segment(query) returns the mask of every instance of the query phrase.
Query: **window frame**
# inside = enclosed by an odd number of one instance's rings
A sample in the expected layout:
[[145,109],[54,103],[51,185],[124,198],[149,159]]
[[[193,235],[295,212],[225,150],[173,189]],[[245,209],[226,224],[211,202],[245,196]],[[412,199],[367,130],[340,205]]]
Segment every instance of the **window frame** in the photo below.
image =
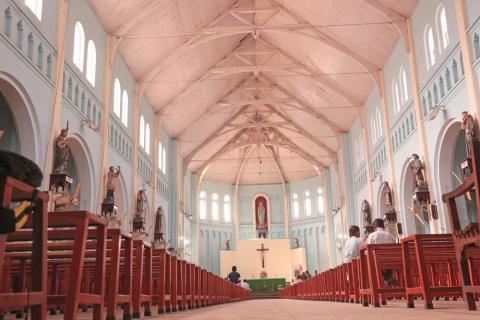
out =
[[87,51],[86,72],[86,78],[89,83],[94,87],[95,87],[96,81],[96,47],[94,41],[90,39],[88,42],[87,47]]
[[82,23],[80,21],[76,21],[74,28],[74,35],[73,58],[73,62],[76,67],[83,73],[84,69],[85,51],[85,40],[86,42],[85,34],[85,30]]

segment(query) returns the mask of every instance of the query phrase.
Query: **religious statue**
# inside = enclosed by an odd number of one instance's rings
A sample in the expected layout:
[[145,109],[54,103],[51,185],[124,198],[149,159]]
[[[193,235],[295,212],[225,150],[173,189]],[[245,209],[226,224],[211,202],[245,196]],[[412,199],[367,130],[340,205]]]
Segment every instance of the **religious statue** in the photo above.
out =
[[145,189],[142,189],[138,191],[136,199],[136,211],[133,220],[133,230],[134,232],[138,232],[145,231],[144,219],[146,211],[145,204],[146,204],[146,200]]
[[108,201],[114,202],[115,183],[120,175],[120,166],[115,167],[111,165],[107,174],[107,184],[106,189],[107,191],[105,200]]
[[293,248],[300,248],[300,239],[296,237],[294,237],[294,238],[295,247]]
[[427,185],[425,180],[423,170],[424,172],[424,167],[422,162],[417,154],[412,154],[410,164],[409,162],[409,167],[413,174],[414,178],[413,187],[414,191],[416,191],[427,188]]
[[68,164],[69,156],[69,144],[67,139],[68,131],[68,122],[67,127],[61,130],[60,134],[57,138],[55,143],[55,147],[54,164],[53,173],[66,174]]
[[467,158],[471,159],[472,158],[473,150],[471,149],[473,144],[473,140],[476,139],[476,131],[475,122],[472,116],[466,111],[465,111],[463,112],[462,113],[462,121],[461,128],[465,133],[465,138],[467,154]]
[[393,203],[393,196],[392,191],[387,181],[383,182],[382,193],[385,203],[385,207],[384,218],[387,223],[391,223],[392,224],[397,222],[396,210],[395,209]]
[[156,214],[155,221],[154,237],[154,241],[158,242],[163,243],[165,242],[164,235],[165,231],[164,230],[164,212],[162,207],[158,207]]
[[363,219],[365,226],[368,226],[372,224],[371,213],[371,209],[368,201],[366,200],[365,199],[362,203],[362,207],[361,207]]
[[259,224],[260,226],[264,226],[266,221],[265,222],[266,215],[266,211],[262,201],[259,205],[258,208],[258,212]]
[[231,240],[226,240],[225,243],[225,249],[226,251],[230,251],[231,249]]
[[62,211],[66,210],[71,206],[76,206],[79,204],[80,184],[78,184],[72,196],[69,191],[50,190],[49,195],[49,206],[48,210],[53,212],[54,211]]
[[386,209],[393,207],[393,199],[392,192],[389,186],[388,182],[384,182],[383,193],[384,198],[385,196],[385,206],[388,208]]
[[267,216],[266,201],[265,197],[261,196],[260,196],[255,199],[256,211],[256,223],[257,223],[256,227],[257,233],[259,238],[267,238],[268,225],[267,220]]

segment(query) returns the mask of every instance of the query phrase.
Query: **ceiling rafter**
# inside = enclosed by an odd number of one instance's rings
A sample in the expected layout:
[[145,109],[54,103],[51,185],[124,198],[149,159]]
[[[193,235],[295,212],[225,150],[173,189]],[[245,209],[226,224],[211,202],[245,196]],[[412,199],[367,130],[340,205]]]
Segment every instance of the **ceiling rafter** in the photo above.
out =
[[[317,70],[313,70],[312,67],[308,66],[298,59],[292,56],[286,52],[282,49],[268,41],[263,39],[259,39],[260,42],[266,46],[273,47],[278,50],[281,55],[295,65],[301,66],[304,71],[323,89],[323,87],[328,87],[336,93],[346,101],[352,105],[356,106],[361,105],[361,102],[350,94],[342,89],[338,83],[331,76],[327,75],[324,71],[317,68]],[[320,76],[319,77],[319,73],[324,75]]]
[[321,141],[309,132],[308,131],[304,129],[297,123],[281,112],[274,107],[275,106],[266,105],[272,112],[288,123],[295,128],[298,132],[306,137],[319,146],[323,149],[327,151],[329,155],[336,155],[336,152],[330,147]]
[[280,158],[274,147],[270,146],[263,146],[267,152],[269,152],[275,163],[280,175],[282,183],[282,185],[286,185],[284,184],[288,183],[288,177],[287,177],[283,166],[281,163]]
[[223,134],[221,131],[225,128],[227,124],[234,120],[240,115],[244,112],[243,111],[248,107],[246,106],[244,107],[243,107],[223,123],[209,136],[193,150],[187,155],[184,157],[184,161],[189,162],[192,160],[196,153],[209,143],[215,139]]
[[313,32],[318,40],[342,52],[356,61],[369,73],[377,87],[378,91],[381,97],[383,95],[381,81],[380,72],[380,68],[379,68],[362,56],[354,51],[343,44],[339,42],[326,33],[320,30],[312,24],[306,19],[302,17],[298,14],[287,8],[281,3],[277,0],[269,0],[269,2],[280,7],[282,11],[301,24],[306,24],[312,27],[311,31]]
[[381,12],[384,16],[388,18],[395,27],[399,34],[402,38],[407,52],[411,51],[410,50],[410,46],[408,34],[407,18],[393,9],[386,5],[380,1],[376,0],[365,0],[368,4],[372,6]]
[[321,113],[317,112],[315,108],[307,102],[294,95],[294,94],[287,89],[280,85],[278,82],[274,81],[266,75],[264,73],[264,77],[271,82],[276,84],[277,88],[284,94],[288,97],[295,99],[298,104],[302,107],[304,111],[310,114],[317,119],[330,128],[331,131],[337,135],[344,133],[344,130],[339,127],[328,119]]
[[208,79],[211,75],[211,70],[218,66],[219,66],[235,56],[235,52],[242,47],[243,43],[244,42],[240,42],[236,47],[231,50],[228,54],[219,61],[212,66],[208,68],[202,73],[191,83],[185,87],[177,94],[166,103],[161,106],[156,106],[156,113],[165,113],[164,109],[167,109],[172,106],[175,105],[175,101],[181,97],[181,96],[194,88],[201,83]]
[[[158,61],[156,61],[152,67],[148,69],[146,73],[139,77],[138,81],[147,84],[154,78],[158,75],[171,59],[175,58],[178,54],[182,53],[188,50],[192,44],[205,36],[203,35],[197,35],[195,36],[191,36],[181,45],[172,50],[172,51]],[[210,21],[200,28],[200,30],[204,29],[209,26],[215,25],[229,15],[228,10],[235,8],[238,4],[240,0],[235,0],[228,8],[215,18]]]
[[[208,107],[207,108],[206,110],[192,121],[188,122],[184,129],[176,136],[181,140],[190,129],[200,121],[206,117],[212,112],[215,110],[218,103],[218,100],[217,102]],[[220,101],[224,100],[226,98],[236,91],[247,80],[247,78],[243,79],[239,85],[234,87],[221,97],[219,100]],[[245,105],[238,105],[241,107],[247,106]],[[234,118],[228,121],[228,123],[234,119]]]

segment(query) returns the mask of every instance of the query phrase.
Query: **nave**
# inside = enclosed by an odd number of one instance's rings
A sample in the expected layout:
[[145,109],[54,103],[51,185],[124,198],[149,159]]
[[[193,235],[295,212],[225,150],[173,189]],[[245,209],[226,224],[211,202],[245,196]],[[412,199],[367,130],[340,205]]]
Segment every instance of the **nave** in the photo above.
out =
[[[273,300],[249,300],[237,303],[209,307],[198,310],[193,310],[180,313],[166,314],[159,317],[146,318],[149,319],[158,319],[171,320],[175,319],[190,320],[242,320],[246,319],[255,320],[294,320],[323,319],[361,320],[366,319],[370,320],[385,319],[394,320],[413,319],[460,320],[477,319],[480,315],[479,311],[475,312],[465,313],[463,304],[460,302],[446,304],[441,302],[436,310],[427,310],[420,308],[416,310],[409,309],[405,309],[401,302],[397,301],[390,303],[387,307],[379,309],[363,308],[357,305],[323,302],[271,299]],[[84,320],[89,319],[90,314],[80,315],[78,319]],[[51,319],[61,319],[61,317],[51,317]]]

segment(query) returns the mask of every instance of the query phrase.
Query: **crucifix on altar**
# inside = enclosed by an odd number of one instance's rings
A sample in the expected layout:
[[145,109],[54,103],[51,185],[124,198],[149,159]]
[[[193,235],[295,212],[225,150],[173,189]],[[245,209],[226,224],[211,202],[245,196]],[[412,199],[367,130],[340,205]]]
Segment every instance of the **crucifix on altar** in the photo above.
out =
[[262,268],[265,268],[265,252],[268,251],[269,251],[269,249],[264,247],[264,246],[263,242],[260,249],[257,249],[257,251],[259,251],[261,255],[262,264]]

